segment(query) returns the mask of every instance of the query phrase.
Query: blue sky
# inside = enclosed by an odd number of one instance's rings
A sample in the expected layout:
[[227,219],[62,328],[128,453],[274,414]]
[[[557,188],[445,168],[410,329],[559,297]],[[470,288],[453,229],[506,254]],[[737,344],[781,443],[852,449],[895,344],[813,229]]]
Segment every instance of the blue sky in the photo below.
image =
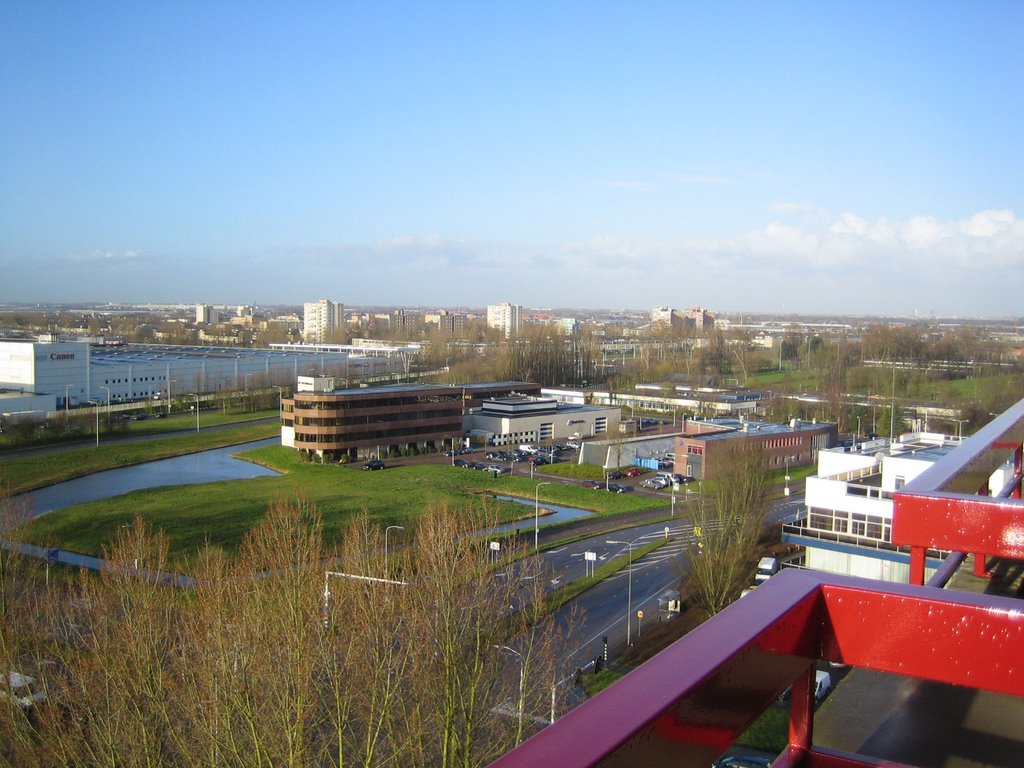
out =
[[300,302],[324,297],[350,304],[477,306],[505,300],[530,306],[637,308],[701,305],[722,311],[1017,315],[1024,281],[1024,45],[1024,2],[821,2],[453,3],[51,2],[27,0],[0,5],[0,301]]

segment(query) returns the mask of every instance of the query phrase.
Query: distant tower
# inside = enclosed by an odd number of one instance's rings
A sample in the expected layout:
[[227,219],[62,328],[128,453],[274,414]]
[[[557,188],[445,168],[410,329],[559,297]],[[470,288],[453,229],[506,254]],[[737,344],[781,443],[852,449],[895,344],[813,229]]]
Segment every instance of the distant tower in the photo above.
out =
[[196,310],[195,321],[197,325],[204,325],[215,324],[219,322],[219,313],[212,305],[204,304],[196,304]]
[[322,299],[315,302],[308,302],[304,304],[304,318],[303,337],[306,342],[317,343],[323,343],[331,341],[342,317],[344,312],[343,304],[336,304],[326,299]]
[[488,305],[487,310],[487,323],[488,327],[501,329],[506,339],[518,334],[521,328],[522,318],[522,306],[504,302],[496,305]]

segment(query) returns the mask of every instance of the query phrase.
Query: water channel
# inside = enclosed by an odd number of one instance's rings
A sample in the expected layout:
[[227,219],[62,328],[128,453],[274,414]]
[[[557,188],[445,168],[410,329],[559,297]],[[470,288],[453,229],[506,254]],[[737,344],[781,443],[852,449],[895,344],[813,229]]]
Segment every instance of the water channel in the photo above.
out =
[[278,475],[278,472],[248,461],[232,458],[232,454],[270,445],[280,444],[280,437],[262,440],[100,472],[56,484],[27,494],[36,516],[77,504],[120,495],[133,491],[162,486],[186,485]]
[[[552,504],[548,502],[542,502],[540,506],[542,511],[549,510],[550,512],[542,515],[539,520],[544,524],[566,521],[586,517],[593,513],[589,510]],[[490,529],[490,533],[499,533],[528,528],[532,530],[534,522],[531,515],[529,521],[523,520],[502,524]],[[532,513],[535,509],[535,501],[527,499],[503,495],[497,495],[493,497],[499,501],[510,502],[528,506]]]

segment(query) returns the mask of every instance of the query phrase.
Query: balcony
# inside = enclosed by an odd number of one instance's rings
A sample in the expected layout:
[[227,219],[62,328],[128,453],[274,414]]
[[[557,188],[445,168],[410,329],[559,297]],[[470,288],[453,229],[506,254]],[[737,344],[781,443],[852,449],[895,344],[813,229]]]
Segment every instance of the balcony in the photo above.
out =
[[[993,593],[1000,582],[986,578],[991,570],[1019,575],[1024,554],[1024,509],[1020,502],[1024,400],[895,494],[893,543],[911,547],[914,584],[899,584],[788,569],[493,764],[502,768],[533,766],[708,766],[792,684],[788,747],[774,764],[775,768],[849,768],[867,766],[947,768],[981,765],[1014,766],[1024,764],[1024,605],[1019,598]],[[814,671],[820,660],[855,666],[842,685],[863,693],[863,698],[839,697],[822,707],[820,733],[849,731],[866,719],[877,724],[838,746],[815,744]],[[921,584],[927,549],[953,550],[927,587]],[[997,497],[988,493],[989,478],[1009,457],[1013,472]],[[878,681],[895,674],[912,681],[905,696]],[[944,588],[952,578],[973,579],[975,592]],[[974,553],[974,575],[962,566],[966,552]]]

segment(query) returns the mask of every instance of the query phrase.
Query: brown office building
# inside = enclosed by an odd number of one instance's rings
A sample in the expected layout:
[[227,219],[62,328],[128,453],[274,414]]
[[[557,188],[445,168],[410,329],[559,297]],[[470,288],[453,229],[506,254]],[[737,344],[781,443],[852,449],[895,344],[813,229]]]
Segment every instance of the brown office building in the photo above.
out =
[[463,415],[470,407],[479,407],[485,399],[508,397],[515,394],[538,396],[541,385],[522,382],[502,382],[467,384],[454,386],[405,384],[366,388],[336,389],[333,377],[300,377],[294,397],[282,399],[282,444],[331,460],[355,460],[361,458],[440,450],[463,438]]
[[795,420],[786,425],[725,418],[703,420],[689,419],[684,424],[684,435],[676,438],[674,472],[700,479],[713,478],[723,472],[723,461],[715,458],[727,455],[726,446],[729,442],[742,441],[763,451],[767,468],[774,470],[813,464],[816,460],[818,451],[835,445],[837,441],[837,426],[833,423],[799,421]]

